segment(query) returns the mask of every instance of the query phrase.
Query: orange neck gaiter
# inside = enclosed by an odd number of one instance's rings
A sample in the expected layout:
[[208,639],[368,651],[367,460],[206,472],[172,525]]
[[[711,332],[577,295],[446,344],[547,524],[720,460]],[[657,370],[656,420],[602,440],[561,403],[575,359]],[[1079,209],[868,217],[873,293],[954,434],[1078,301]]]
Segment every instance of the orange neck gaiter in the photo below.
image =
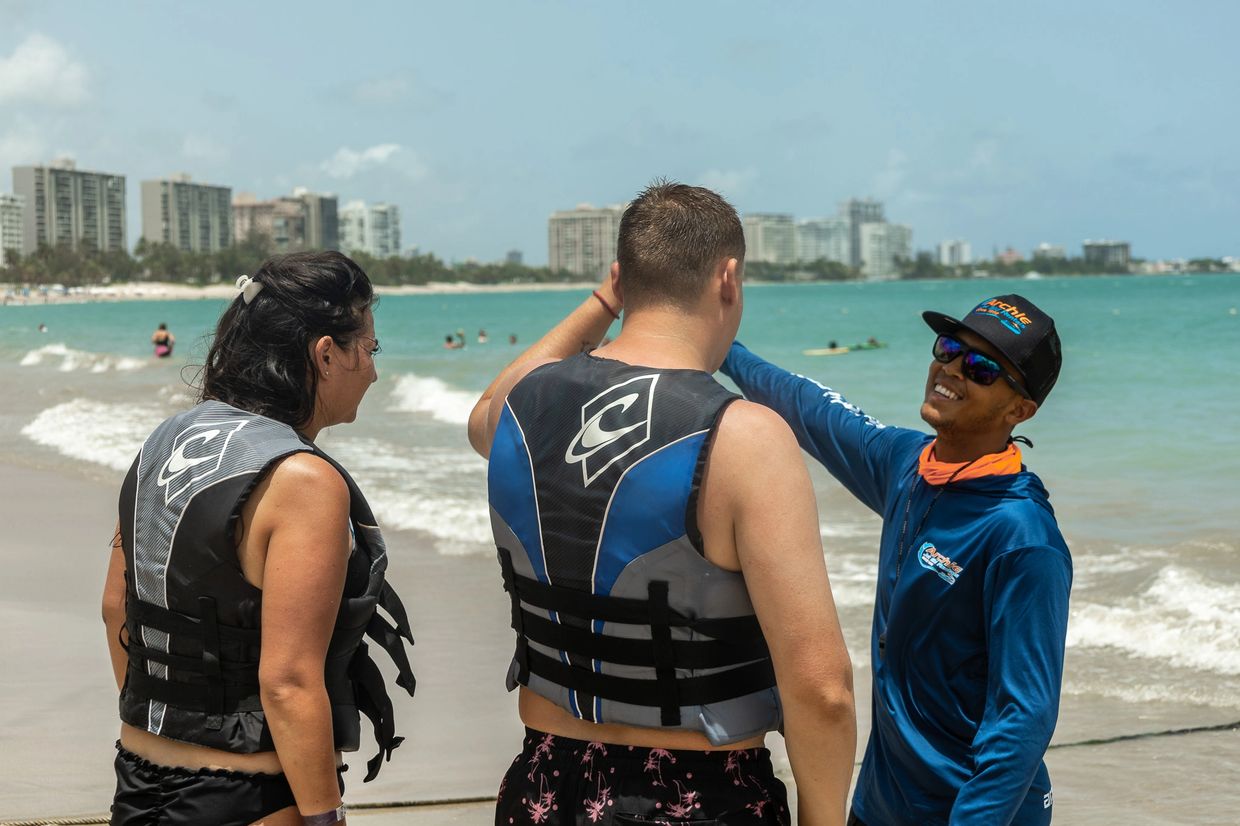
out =
[[1014,442],[1009,444],[1004,451],[985,455],[971,462],[953,463],[939,461],[934,456],[935,441],[931,441],[919,455],[919,474],[929,485],[943,485],[950,481],[961,481],[995,475],[1007,475],[1019,473],[1022,466],[1022,458],[1020,450]]

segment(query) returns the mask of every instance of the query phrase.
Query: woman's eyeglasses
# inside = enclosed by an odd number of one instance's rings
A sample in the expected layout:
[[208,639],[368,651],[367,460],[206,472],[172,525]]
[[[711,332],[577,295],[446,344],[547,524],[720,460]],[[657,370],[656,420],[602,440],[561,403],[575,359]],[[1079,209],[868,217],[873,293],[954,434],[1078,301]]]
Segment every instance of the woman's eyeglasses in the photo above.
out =
[[356,341],[366,342],[370,342],[372,345],[366,348],[372,358],[380,354],[382,350],[378,340],[371,337],[359,336]]
[[1026,398],[1032,398],[1021,384],[992,357],[971,348],[952,336],[940,334],[935,341],[931,352],[937,361],[946,364],[963,355],[962,373],[968,379],[980,385],[989,386],[1002,377],[1017,393]]

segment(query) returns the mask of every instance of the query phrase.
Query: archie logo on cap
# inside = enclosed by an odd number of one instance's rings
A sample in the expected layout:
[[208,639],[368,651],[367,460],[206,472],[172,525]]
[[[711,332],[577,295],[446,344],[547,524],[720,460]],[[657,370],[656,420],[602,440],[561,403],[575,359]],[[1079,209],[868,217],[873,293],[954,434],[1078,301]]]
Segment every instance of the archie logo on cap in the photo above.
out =
[[984,302],[976,307],[973,311],[974,313],[993,317],[1012,332],[1018,335],[1022,333],[1024,327],[1033,323],[1032,319],[1027,316],[1020,308],[1013,304],[1007,303],[995,298]]

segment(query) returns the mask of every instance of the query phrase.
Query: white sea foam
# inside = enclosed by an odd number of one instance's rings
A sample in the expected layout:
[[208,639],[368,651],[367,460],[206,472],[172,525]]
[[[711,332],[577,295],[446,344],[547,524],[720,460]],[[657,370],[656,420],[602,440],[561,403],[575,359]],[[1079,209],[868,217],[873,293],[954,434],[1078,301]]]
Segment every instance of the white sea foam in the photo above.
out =
[[876,564],[873,556],[852,554],[844,555],[833,555],[828,548],[826,558],[833,598],[838,607],[863,607],[872,605],[875,597],[876,575]]
[[478,398],[478,393],[455,388],[438,378],[406,374],[397,379],[391,393],[391,404],[388,409],[392,411],[428,414],[440,421],[452,424],[466,424],[470,413]]
[[1112,605],[1078,603],[1073,610],[1068,630],[1068,645],[1074,647],[1112,647],[1133,658],[1164,661],[1174,666],[1240,676],[1240,586],[1222,584],[1208,579],[1194,570],[1170,564],[1158,570],[1152,583],[1141,593]]
[[110,371],[129,371],[141,369],[148,363],[144,360],[139,358],[84,351],[71,348],[63,343],[52,343],[26,353],[19,362],[19,366],[25,367],[36,366],[59,360],[58,370],[62,372],[87,371],[93,373],[102,373]]
[[1193,684],[1185,685],[1183,681],[1149,682],[1135,685],[1118,682],[1110,678],[1098,678],[1088,681],[1078,681],[1068,673],[1064,687],[1065,693],[1072,695],[1093,694],[1139,705],[1158,702],[1171,703],[1178,706],[1191,705],[1214,707],[1240,707],[1240,690],[1235,681],[1213,681],[1208,684]]
[[472,451],[397,445],[374,439],[348,439],[329,445],[327,449],[347,467],[366,495],[382,528],[420,531],[434,538],[436,552],[448,555],[464,555],[493,552],[493,547],[486,496],[485,465]]
[[871,522],[858,523],[840,522],[824,520],[820,523],[820,534],[824,539],[869,538],[877,539],[881,533],[881,522],[876,518]]
[[76,399],[44,410],[22,429],[22,434],[36,443],[51,448],[68,457],[100,464],[121,471],[127,470],[140,449],[146,437],[165,417],[158,407],[103,402],[86,399]]

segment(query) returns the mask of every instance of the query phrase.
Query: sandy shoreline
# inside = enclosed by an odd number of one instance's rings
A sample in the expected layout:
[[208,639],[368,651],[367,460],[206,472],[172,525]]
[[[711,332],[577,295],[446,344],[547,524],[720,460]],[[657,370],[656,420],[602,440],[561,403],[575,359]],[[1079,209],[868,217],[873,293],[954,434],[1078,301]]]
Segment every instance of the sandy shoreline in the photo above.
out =
[[[131,282],[121,284],[72,288],[66,291],[49,289],[45,294],[40,288],[9,284],[0,284],[3,306],[15,306],[130,301],[220,300],[233,298],[238,290],[231,284],[217,284],[197,286],[166,282]],[[376,292],[381,296],[400,295],[535,292],[550,292],[593,289],[598,285],[594,282],[517,283],[507,284],[478,284],[463,282],[451,282],[422,285],[376,286]]]

